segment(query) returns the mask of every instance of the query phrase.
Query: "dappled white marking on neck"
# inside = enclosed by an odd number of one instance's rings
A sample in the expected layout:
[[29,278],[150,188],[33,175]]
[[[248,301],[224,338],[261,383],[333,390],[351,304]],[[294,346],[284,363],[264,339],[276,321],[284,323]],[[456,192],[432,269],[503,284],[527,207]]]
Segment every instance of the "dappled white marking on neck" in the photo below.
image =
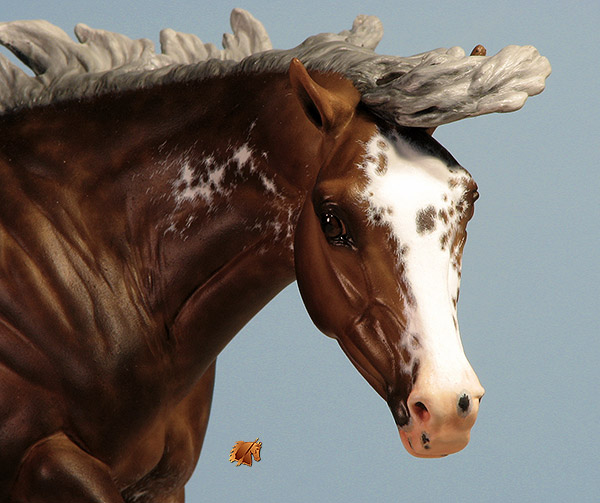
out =
[[[246,228],[257,231],[274,240],[283,240],[290,249],[293,245],[293,231],[298,209],[286,199],[285,192],[277,185],[277,178],[269,173],[265,166],[268,157],[267,153],[254,150],[249,139],[241,144],[228,146],[225,157],[212,153],[196,157],[192,149],[172,157],[167,155],[167,160],[163,162],[163,169],[171,169],[175,174],[170,183],[171,188],[170,196],[175,203],[174,211],[169,217],[165,233],[177,233],[185,241],[189,235],[188,231],[199,216],[204,213],[214,215],[235,205],[236,190],[242,185],[252,179],[257,180],[264,195],[264,206],[254,218],[245,210],[241,212],[247,216]],[[254,126],[253,122],[248,132],[248,138]],[[188,209],[190,213],[183,217]]]
[[252,172],[255,170],[255,167],[253,159],[253,152],[248,143],[244,143],[243,145],[235,150],[233,154],[232,159],[236,164],[237,162],[238,169],[242,169],[244,166],[249,165],[249,171]]
[[[238,178],[243,178],[245,169],[252,174],[256,169],[253,157],[254,152],[247,142],[233,150],[230,157],[221,163],[217,162],[213,154],[208,154],[193,165],[188,152],[176,161],[179,165],[178,177],[172,182],[173,195],[178,207],[184,203],[200,199],[210,206],[216,195],[226,195],[231,193],[238,184]],[[226,181],[227,172],[239,175]],[[269,189],[273,190],[270,185]]]
[[366,145],[366,153],[361,166],[367,178],[367,184],[360,197],[368,203],[368,217],[371,224],[387,226],[396,246],[399,269],[410,289],[411,308],[409,330],[420,342],[419,349],[412,348],[413,356],[419,358],[422,372],[426,362],[440,370],[439,366],[461,368],[466,361],[461,345],[456,314],[456,306],[460,281],[460,254],[452,246],[459,222],[467,207],[465,196],[470,175],[458,165],[448,166],[447,161],[421,149],[410,140],[393,132],[388,134],[376,133]]

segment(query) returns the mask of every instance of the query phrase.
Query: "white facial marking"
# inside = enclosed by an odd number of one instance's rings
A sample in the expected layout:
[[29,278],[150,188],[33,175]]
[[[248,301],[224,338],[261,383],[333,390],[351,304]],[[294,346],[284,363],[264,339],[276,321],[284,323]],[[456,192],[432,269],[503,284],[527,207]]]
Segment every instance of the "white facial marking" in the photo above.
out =
[[460,281],[460,260],[456,251],[451,249],[459,221],[467,208],[464,198],[470,175],[458,166],[449,168],[446,162],[420,149],[394,132],[388,135],[376,133],[366,146],[366,154],[361,166],[369,181],[360,198],[368,202],[368,218],[373,225],[387,226],[396,245],[399,265],[411,290],[413,311],[410,315],[409,332],[417,337],[420,344],[409,349],[421,363],[421,373],[430,371],[436,374],[440,372],[422,366],[427,362],[436,367],[445,366],[448,380],[462,368],[466,362],[456,321],[456,306]]

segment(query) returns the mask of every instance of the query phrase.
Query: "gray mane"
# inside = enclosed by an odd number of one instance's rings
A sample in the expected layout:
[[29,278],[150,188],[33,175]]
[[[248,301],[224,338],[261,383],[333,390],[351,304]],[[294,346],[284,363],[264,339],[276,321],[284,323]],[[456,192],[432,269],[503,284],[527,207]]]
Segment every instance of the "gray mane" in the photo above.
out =
[[169,29],[160,32],[161,53],[156,53],[153,44],[148,39],[133,40],[123,35],[90,28],[82,24],[76,25],[75,34],[79,42],[75,42],[60,29],[45,21],[23,21],[0,23],[0,43],[8,48],[36,74],[31,78],[0,54],[0,114],[11,110],[128,89],[143,88],[171,82],[204,79],[234,72],[286,72],[293,57],[299,58],[309,69],[340,73],[352,81],[361,93],[363,103],[384,119],[404,126],[433,127],[464,118],[494,112],[509,112],[521,108],[527,98],[543,91],[550,68],[549,62],[530,46],[508,46],[493,56],[467,56],[461,48],[438,49],[410,57],[383,56],[373,52],[383,34],[381,22],[374,16],[358,16],[351,29],[337,34],[320,34],[309,38],[298,47],[288,50],[274,50],[262,24],[244,10],[234,9],[231,16],[232,34],[224,34],[222,51],[193,35],[179,33]]

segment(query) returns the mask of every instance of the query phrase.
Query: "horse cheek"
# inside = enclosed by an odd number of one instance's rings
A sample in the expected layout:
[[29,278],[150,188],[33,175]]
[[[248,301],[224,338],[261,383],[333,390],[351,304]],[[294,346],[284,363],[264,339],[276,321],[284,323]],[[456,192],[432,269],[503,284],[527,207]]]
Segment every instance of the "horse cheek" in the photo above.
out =
[[315,213],[311,200],[308,197],[306,202],[299,218],[296,230],[294,248],[296,276],[300,293],[306,308],[313,322],[319,330],[329,337],[338,338],[340,330],[347,322],[347,314],[350,308],[342,286],[343,283],[338,275],[339,271],[332,263],[332,250],[322,233],[319,221]]

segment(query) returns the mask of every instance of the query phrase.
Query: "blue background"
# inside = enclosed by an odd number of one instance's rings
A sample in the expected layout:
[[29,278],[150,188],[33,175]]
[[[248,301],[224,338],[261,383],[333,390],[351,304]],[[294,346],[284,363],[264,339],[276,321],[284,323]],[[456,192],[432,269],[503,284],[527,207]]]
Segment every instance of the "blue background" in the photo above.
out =
[[[233,7],[243,7],[263,22],[276,48],[289,48],[318,32],[349,29],[355,16],[362,13],[380,16],[387,30],[377,52],[406,56],[439,47],[486,45],[489,55],[510,44],[533,44],[549,59],[554,69],[543,94],[529,100],[520,112],[469,119],[439,128],[435,135],[474,176],[481,190],[465,253],[459,315],[465,350],[487,392],[468,448],[442,460],[418,460],[405,453],[388,407],[353,368],[334,342],[318,333],[306,314],[294,284],[264,309],[230,344],[219,359],[213,409],[202,456],[187,490],[187,501],[301,502],[310,501],[342,502],[457,501],[593,502],[600,500],[599,449],[598,340],[600,179],[598,161],[600,6],[599,2],[502,1],[455,2],[343,1],[248,1],[241,3],[194,1],[39,1],[3,2],[0,11],[1,20],[44,18],[70,33],[77,22],[158,42],[158,31],[166,27],[199,35],[204,41],[219,43]],[[249,468],[228,463],[229,451],[237,440],[253,440],[258,436],[263,443],[262,461]]]

